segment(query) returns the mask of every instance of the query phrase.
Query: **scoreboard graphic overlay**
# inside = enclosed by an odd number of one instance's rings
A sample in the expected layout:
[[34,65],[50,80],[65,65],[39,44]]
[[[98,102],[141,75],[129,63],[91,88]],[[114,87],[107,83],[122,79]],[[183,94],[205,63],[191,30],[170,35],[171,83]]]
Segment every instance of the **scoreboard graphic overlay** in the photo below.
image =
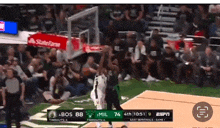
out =
[[173,120],[173,110],[48,110],[47,113],[47,121],[50,122],[60,122],[77,121],[100,122],[110,121],[121,122],[129,121],[130,122],[172,122]]

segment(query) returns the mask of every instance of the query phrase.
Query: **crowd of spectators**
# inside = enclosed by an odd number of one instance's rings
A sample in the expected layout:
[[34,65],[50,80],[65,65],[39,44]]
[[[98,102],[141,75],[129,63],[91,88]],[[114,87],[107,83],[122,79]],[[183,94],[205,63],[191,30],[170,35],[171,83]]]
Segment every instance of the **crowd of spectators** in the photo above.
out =
[[38,48],[22,45],[21,44],[17,46],[8,46],[6,53],[8,54],[1,56],[1,60],[0,71],[1,76],[0,82],[2,88],[2,83],[7,76],[6,73],[7,69],[12,69],[15,71],[15,75],[21,79],[25,85],[25,100],[27,104],[33,104],[33,96],[36,96],[42,93],[45,97],[45,99],[56,104],[58,102],[53,99],[63,99],[59,101],[67,100],[70,97],[83,95],[87,93],[91,88],[93,83],[88,83],[88,78],[93,79],[95,74],[89,76],[85,76],[81,70],[82,67],[87,67],[91,69],[93,73],[96,73],[97,66],[94,61],[94,57],[89,57],[87,63],[84,65],[80,64],[76,61],[69,62],[67,59],[66,52],[61,50],[51,49]]
[[177,14],[176,19],[174,26],[174,32],[183,33],[186,35],[194,35],[203,36],[207,38],[217,36],[218,38],[219,34],[219,29],[218,31],[219,25],[219,5],[179,5],[180,10]]
[[153,13],[158,5],[99,5],[99,27],[100,31],[104,34],[105,41],[108,42],[110,39],[111,43],[115,38],[115,35],[117,35],[118,31],[135,31],[139,33],[143,33],[148,30],[148,25],[149,23],[152,19],[154,15]]
[[0,6],[0,11],[1,9],[0,15],[0,19],[3,20],[10,21],[14,21],[18,22],[19,30],[36,31],[42,31],[46,32],[57,33],[60,31],[67,31],[67,22],[66,18],[76,13],[92,6],[93,5],[61,5],[57,4],[55,5],[49,4],[51,5],[4,5]]

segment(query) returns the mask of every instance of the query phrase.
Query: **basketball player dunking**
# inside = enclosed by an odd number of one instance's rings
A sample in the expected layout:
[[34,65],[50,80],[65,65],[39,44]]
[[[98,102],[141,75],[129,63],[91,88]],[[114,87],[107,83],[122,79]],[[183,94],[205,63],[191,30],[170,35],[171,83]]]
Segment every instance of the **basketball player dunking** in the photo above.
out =
[[[106,95],[105,99],[107,104],[107,110],[112,110],[112,106],[113,104],[117,111],[118,110],[123,110],[120,105],[119,96],[119,88],[118,84],[119,84],[118,80],[119,70],[118,63],[117,59],[112,60],[113,54],[112,55],[112,50],[109,46],[108,55],[108,75],[106,91]],[[113,127],[112,123],[110,120],[109,124],[111,128]]]

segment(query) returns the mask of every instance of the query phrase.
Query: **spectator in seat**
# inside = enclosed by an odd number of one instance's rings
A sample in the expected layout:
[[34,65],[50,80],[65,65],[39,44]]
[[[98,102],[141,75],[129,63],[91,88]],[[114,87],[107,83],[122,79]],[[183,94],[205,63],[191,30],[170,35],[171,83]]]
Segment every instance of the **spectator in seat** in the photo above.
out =
[[[59,62],[57,59],[57,50],[54,48],[52,48],[49,54],[49,58],[51,62],[53,67],[55,68],[59,68],[63,66],[63,62]],[[61,59],[60,57],[59,59]]]
[[212,23],[210,26],[209,33],[210,37],[220,37],[220,17],[216,17],[215,23]]
[[178,21],[177,19],[176,22],[174,24],[174,32],[182,33],[186,33],[187,31],[187,27],[188,29],[189,24],[186,20],[187,16],[186,18],[186,15],[181,15]]
[[157,45],[156,40],[152,39],[151,42],[150,47],[147,48],[147,62],[146,62],[147,64],[145,68],[145,69],[149,74],[146,80],[147,81],[158,81],[158,78],[163,78],[160,75],[161,62],[162,56],[161,52],[162,52],[160,48]]
[[122,5],[115,5],[110,14],[110,17],[113,22],[114,26],[119,30],[123,30],[124,24],[125,15],[124,14],[124,10]]
[[55,20],[52,16],[51,12],[47,12],[46,15],[46,16],[42,21],[42,31],[49,32],[55,32],[56,27],[55,24]]
[[1,64],[0,67],[0,83],[2,83],[6,76],[5,71],[3,70],[5,70],[3,66]]
[[27,60],[27,56],[25,52],[25,48],[26,49],[25,45],[21,44],[19,44],[17,48],[17,52],[15,54],[16,58],[18,58],[19,63],[23,68],[24,63],[25,64]]
[[128,24],[127,25],[129,31],[133,31],[142,32],[144,31],[143,27],[144,29],[144,24],[141,20],[143,16],[143,10],[141,10],[141,6],[139,5],[128,5],[125,12],[125,16]]
[[113,5],[102,5],[98,6],[99,8],[99,28],[101,32],[106,33],[107,31],[107,27],[109,24],[110,19],[111,21],[110,14],[111,12],[113,7],[111,6]]
[[122,76],[122,79],[127,80],[132,79],[130,78],[135,77],[135,75],[133,69],[134,69],[132,64],[131,59],[133,57],[135,50],[135,48],[137,44],[135,36],[135,33],[131,31],[130,30],[127,34],[127,36],[125,42],[126,45],[125,56],[123,68],[122,74],[121,78]]
[[136,78],[138,79],[142,78],[144,81],[146,77],[146,74],[144,74],[143,67],[144,63],[145,65],[146,57],[146,47],[144,46],[144,42],[142,41],[138,41],[136,48],[135,46],[135,50],[134,57],[132,59],[132,64],[136,65],[135,66],[135,70],[137,71],[136,74],[137,75]]
[[209,13],[214,14],[219,14],[220,12],[220,5],[215,4],[211,4],[210,6],[209,4]]
[[185,5],[180,5],[180,11],[177,13],[176,18],[177,23],[179,21],[181,16],[184,17],[186,17],[186,22],[190,23],[193,22],[193,15],[191,13],[190,9]]
[[130,5],[128,6],[127,7],[127,8],[125,12],[125,16],[128,21],[132,20],[137,21],[141,20],[141,19],[143,15],[143,11],[142,11],[140,6],[138,5]]
[[68,18],[69,17],[75,14],[76,12],[77,14],[76,5],[72,5],[68,8],[67,13]]
[[207,38],[209,38],[209,27],[212,22],[210,19],[210,14],[208,12],[208,5],[198,5],[198,10],[195,14],[195,17],[199,19],[201,26],[204,32],[204,36]]
[[163,57],[161,62],[162,68],[161,67],[162,71],[161,74],[163,74],[162,76],[167,80],[172,79],[170,80],[177,81],[176,77],[176,73],[178,61],[177,57],[175,56],[175,52],[171,49],[173,48],[167,47],[166,46],[165,51],[163,54]]
[[118,32],[117,28],[113,25],[113,21],[110,21],[109,23],[109,27],[108,25],[107,30],[106,37],[110,39],[110,42],[113,42],[116,37],[118,36]]
[[89,68],[89,69],[91,73],[89,76],[86,77],[89,78],[93,80],[94,80],[95,76],[97,72],[98,67],[99,65],[95,63],[94,58],[91,56],[89,56],[86,63],[83,65],[83,68]]
[[29,56],[30,55],[31,56],[30,59],[31,57],[34,58],[38,53],[38,48],[33,46],[27,46],[26,49],[26,55]]
[[60,13],[60,12],[63,8],[61,4],[57,4],[53,5],[56,7],[54,7],[55,13],[55,17],[58,18]]
[[209,12],[211,22],[214,23],[215,21],[215,17],[219,15],[220,11],[220,5],[212,4],[213,5],[209,5],[208,10],[208,14]]
[[26,75],[20,66],[21,65],[18,65],[19,62],[17,58],[16,58],[12,61],[12,65],[11,63],[10,68],[11,68],[15,71],[16,71],[17,74],[23,81],[27,79],[27,76]]
[[4,79],[6,78],[5,71],[4,73],[4,68],[1,64],[0,66],[0,106],[3,106],[3,102],[2,98],[3,100],[2,95],[2,88],[3,84],[2,84]]
[[158,29],[154,29],[152,33],[152,35],[149,39],[149,40],[146,45],[147,45],[148,48],[150,45],[150,43],[152,39],[156,40],[157,46],[160,46],[158,47],[162,49],[163,47],[164,42],[162,38],[159,34],[159,30]]
[[194,35],[196,31],[200,30],[201,29],[201,25],[198,18],[194,17],[193,22],[188,25],[190,26],[185,26],[189,28],[185,28],[186,31],[187,32],[183,34],[190,35]]
[[1,63],[4,64],[8,63],[12,64],[12,61],[16,58],[15,55],[15,51],[14,47],[9,46],[7,51],[7,55],[2,57],[1,59]]
[[62,31],[67,31],[67,22],[65,18],[66,18],[66,12],[62,10],[62,12],[61,10],[59,16],[56,20],[56,24],[57,32]]
[[68,91],[64,91],[67,89],[65,89],[69,84],[69,83],[66,78],[62,75],[62,70],[58,69],[57,68],[56,72],[55,76],[54,76],[50,78],[50,82],[49,91],[45,91],[43,94],[44,97],[49,103],[54,104],[58,104],[66,100],[70,97],[71,93]]
[[113,53],[117,59],[119,64],[118,67],[119,65],[120,74],[122,72],[124,65],[124,60],[126,49],[126,43],[119,38],[116,38],[114,41],[114,43],[112,47],[113,47]]
[[200,61],[200,67],[199,65],[200,70],[200,74],[198,86],[201,87],[203,87],[204,81],[208,79],[209,78],[216,88],[217,86],[217,73],[216,75],[217,68],[216,70],[217,62],[216,55],[213,54],[215,53],[213,53],[211,48],[209,47],[207,47],[204,54],[201,55],[199,59]]
[[[69,69],[68,67],[62,71],[65,73],[63,74],[69,78],[67,79],[71,79],[71,84],[70,82],[71,87],[75,89],[75,93],[74,91],[70,91],[73,97],[75,95],[78,96],[83,95],[87,93],[89,88],[88,83],[91,84],[91,82],[90,80],[89,82],[87,77],[83,75],[82,71],[78,72],[78,71],[75,70],[77,69],[71,70],[73,69],[72,67],[74,64],[72,66],[71,64]],[[69,90],[71,89],[66,88]],[[75,69],[75,66],[74,67]]]
[[178,66],[177,72],[178,78],[178,83],[190,83],[190,78],[192,78],[194,84],[196,82],[195,80],[195,76],[198,69],[197,66],[198,66],[196,62],[197,62],[198,58],[198,55],[192,52],[193,51],[187,48],[184,49],[184,54],[183,54],[180,56],[182,63],[181,62]]
[[43,77],[46,81],[48,78],[47,77],[47,73],[44,71],[43,73],[39,73],[39,69],[43,67],[40,66],[39,60],[35,58],[33,58],[31,62],[28,66],[29,75],[28,73],[27,75],[31,77],[37,77],[35,78]]
[[[46,5],[47,10],[46,11],[46,12],[50,12],[53,19],[57,18],[55,16],[55,11],[54,7],[55,9],[54,5],[50,4],[51,5]],[[46,15],[47,15],[47,14],[46,13]]]
[[57,55],[56,53],[57,57],[57,61],[61,63],[67,63],[68,61],[67,56],[67,52],[64,50],[57,50]]
[[30,31],[34,31],[34,32],[43,30],[41,28],[41,24],[40,24],[38,16],[32,16],[32,17],[28,26],[28,30]]
[[113,9],[110,14],[111,19],[114,21],[122,21],[124,18],[124,11],[122,6],[120,5],[115,5]]

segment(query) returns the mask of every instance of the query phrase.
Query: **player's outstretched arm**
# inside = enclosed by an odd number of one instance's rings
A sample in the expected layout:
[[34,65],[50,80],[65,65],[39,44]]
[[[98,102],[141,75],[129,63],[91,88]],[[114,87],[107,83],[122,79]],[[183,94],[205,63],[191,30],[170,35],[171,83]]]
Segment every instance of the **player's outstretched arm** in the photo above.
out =
[[98,74],[101,74],[102,73],[103,65],[105,58],[107,51],[108,53],[109,47],[105,47],[102,52],[102,54],[99,65],[98,70],[97,69]]
[[119,72],[119,67],[115,65],[112,64],[112,59],[113,55],[112,50],[109,50],[108,64],[108,67],[112,70],[117,72],[118,74]]

